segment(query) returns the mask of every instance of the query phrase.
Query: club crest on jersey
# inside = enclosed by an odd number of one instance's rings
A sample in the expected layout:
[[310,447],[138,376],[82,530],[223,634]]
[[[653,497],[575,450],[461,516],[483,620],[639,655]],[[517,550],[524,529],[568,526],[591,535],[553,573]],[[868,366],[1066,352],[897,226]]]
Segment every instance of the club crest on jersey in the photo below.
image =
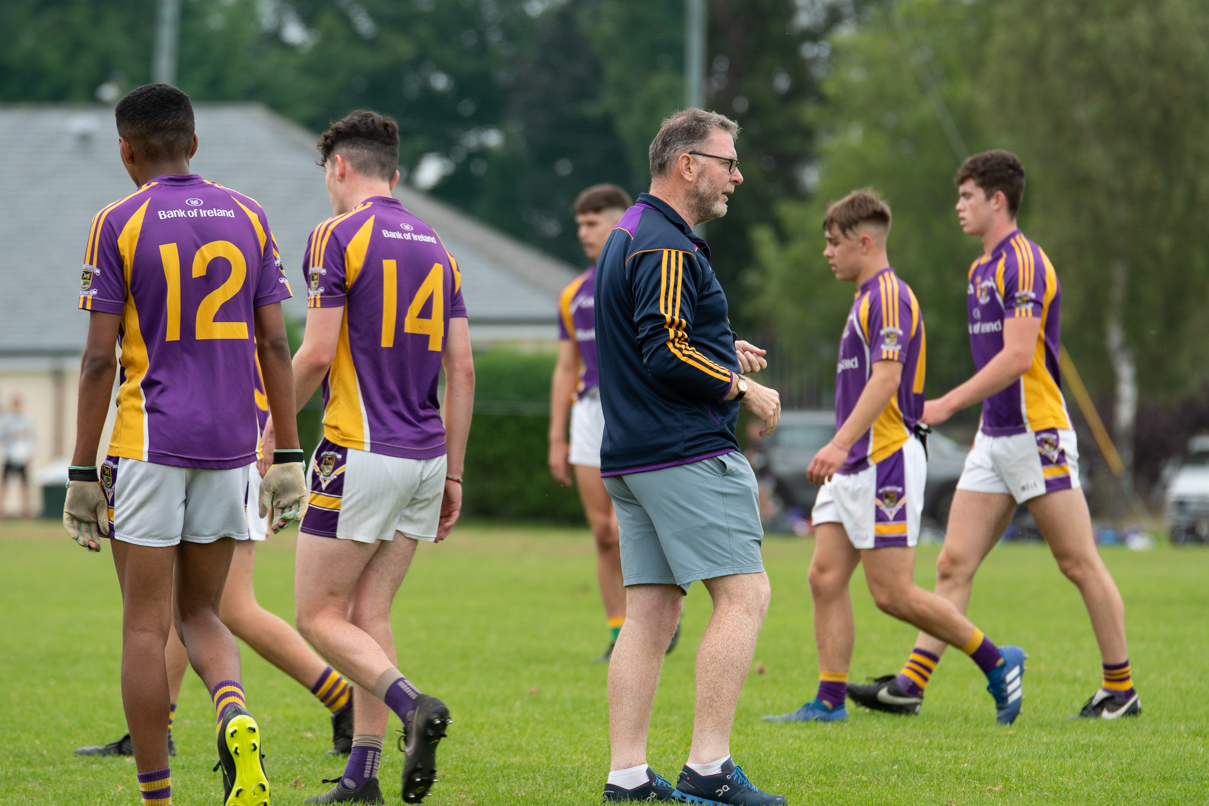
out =
[[904,488],[893,486],[878,488],[875,499],[878,509],[885,515],[888,520],[893,520],[905,503]]
[[108,490],[113,488],[113,469],[111,465],[103,464],[100,470],[100,480],[104,488]]
[[1060,457],[1061,447],[1056,436],[1051,434],[1041,434],[1037,436],[1037,447],[1039,452],[1052,463],[1057,463]]
[[83,268],[81,280],[81,291],[86,291],[90,289],[94,278],[97,273],[97,269],[87,265]]
[[318,293],[320,290],[320,284],[322,275],[326,274],[326,270],[321,267],[313,267],[309,273],[309,287],[311,293]]
[[321,489],[326,489],[333,480],[344,471],[344,466],[337,469],[336,465],[338,460],[342,457],[336,452],[323,452],[314,464],[315,471],[318,477]]
[[1015,298],[1017,307],[1025,307],[1033,303],[1035,299],[1035,296],[1032,291],[1026,290],[1017,291]]
[[980,304],[987,304],[990,300],[990,290],[993,284],[993,281],[988,280],[981,283],[978,288],[977,298]]

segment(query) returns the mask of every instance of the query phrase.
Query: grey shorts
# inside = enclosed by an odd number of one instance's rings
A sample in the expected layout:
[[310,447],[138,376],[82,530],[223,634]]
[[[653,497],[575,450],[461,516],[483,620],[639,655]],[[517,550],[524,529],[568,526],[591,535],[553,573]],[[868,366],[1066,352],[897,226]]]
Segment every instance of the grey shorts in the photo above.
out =
[[670,468],[603,478],[613,502],[620,527],[620,554],[625,585],[654,584],[676,584],[686,590],[693,581],[740,574],[764,572],[761,553],[763,533],[759,513],[757,480],[748,461],[738,451]]

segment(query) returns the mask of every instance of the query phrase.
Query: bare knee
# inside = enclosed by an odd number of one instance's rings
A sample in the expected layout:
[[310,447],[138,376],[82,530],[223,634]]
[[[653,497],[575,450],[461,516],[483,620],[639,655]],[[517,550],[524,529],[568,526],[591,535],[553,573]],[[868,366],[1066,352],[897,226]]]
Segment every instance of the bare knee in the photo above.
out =
[[812,563],[808,573],[808,579],[813,597],[829,598],[841,594],[846,590],[849,580],[841,573],[840,569],[827,567]]
[[619,536],[617,522],[610,518],[599,518],[592,521],[590,525],[593,533],[597,551],[601,553],[608,553],[616,550],[619,545]]
[[937,560],[937,583],[956,583],[965,584],[971,581],[977,568],[977,563],[970,558],[943,548]]
[[903,621],[910,611],[908,598],[903,591],[891,586],[871,586],[870,591],[876,606],[884,613]]
[[1059,569],[1072,583],[1081,588],[1100,573],[1102,563],[1097,555],[1070,555],[1056,558]]

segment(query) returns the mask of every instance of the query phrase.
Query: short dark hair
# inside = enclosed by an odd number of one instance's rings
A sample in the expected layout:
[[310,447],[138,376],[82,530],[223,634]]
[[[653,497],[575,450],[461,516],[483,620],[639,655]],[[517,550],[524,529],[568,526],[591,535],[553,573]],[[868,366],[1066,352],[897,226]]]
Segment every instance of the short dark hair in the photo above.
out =
[[972,180],[976,186],[983,190],[984,194],[988,199],[997,191],[1003,191],[1011,216],[1016,216],[1020,206],[1025,186],[1025,172],[1023,164],[1016,155],[1004,150],[991,150],[970,156],[962,163],[955,177],[955,183],[958,187],[967,180]]
[[703,145],[715,130],[723,130],[735,139],[740,129],[736,122],[720,114],[692,107],[678,111],[664,120],[659,131],[649,147],[649,165],[652,178],[664,176],[670,172],[675,161],[683,152]]
[[611,209],[627,209],[634,203],[626,191],[615,184],[604,183],[591,186],[582,191],[575,200],[573,207],[575,215],[581,215],[601,212]]
[[859,226],[866,223],[885,228],[888,234],[892,221],[892,214],[889,206],[873,189],[867,188],[853,191],[840,200],[833,203],[827,209],[823,223],[824,234],[835,230],[847,237]]
[[118,132],[142,158],[152,162],[160,162],[188,156],[195,130],[194,112],[188,95],[176,87],[161,83],[141,86],[129,92],[118,103],[115,109],[115,117]]
[[389,180],[393,179],[399,165],[399,146],[400,140],[397,122],[392,118],[370,110],[357,110],[331,125],[320,137],[317,146],[321,156],[318,165],[323,166],[336,152],[344,157],[355,170],[364,175]]

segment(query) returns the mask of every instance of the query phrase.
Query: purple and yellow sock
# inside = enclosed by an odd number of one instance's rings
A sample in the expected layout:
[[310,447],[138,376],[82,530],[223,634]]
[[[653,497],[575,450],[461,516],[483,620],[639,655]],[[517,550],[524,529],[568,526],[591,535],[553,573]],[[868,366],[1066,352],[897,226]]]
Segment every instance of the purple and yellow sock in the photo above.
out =
[[144,806],[171,806],[172,802],[170,768],[143,773],[137,773],[140,792]]
[[358,734],[353,737],[353,742],[346,768],[341,780],[342,786],[348,790],[355,790],[368,780],[377,777],[380,762],[382,753],[383,737],[369,734]]
[[1132,683],[1130,663],[1127,658],[1122,664],[1103,664],[1103,688],[1111,692],[1117,701],[1126,701],[1136,693]]
[[177,707],[175,702],[170,704],[170,709],[168,723],[168,728],[171,733],[171,731],[173,726],[176,707]]
[[223,680],[216,684],[211,693],[219,722],[222,722],[224,711],[231,706],[246,707],[244,692],[240,683],[234,680]]
[[609,630],[611,639],[614,643],[618,638],[620,631],[625,620],[624,616],[619,617],[612,617],[607,619],[607,626]]
[[328,665],[310,690],[312,694],[324,704],[333,714],[347,707],[351,701],[351,688],[346,679]]
[[938,656],[919,647],[915,647],[910,657],[898,675],[895,682],[901,691],[911,696],[922,696],[939,660]]
[[420,692],[396,669],[391,668],[382,673],[374,686],[374,695],[383,701],[401,720],[405,726],[410,724]]
[[969,655],[985,674],[989,674],[1003,662],[1001,654],[997,646],[990,641],[979,629],[975,628],[973,635],[965,645],[961,647],[962,651]]
[[815,699],[833,710],[844,705],[845,701],[848,672],[840,672],[820,671],[820,683]]

